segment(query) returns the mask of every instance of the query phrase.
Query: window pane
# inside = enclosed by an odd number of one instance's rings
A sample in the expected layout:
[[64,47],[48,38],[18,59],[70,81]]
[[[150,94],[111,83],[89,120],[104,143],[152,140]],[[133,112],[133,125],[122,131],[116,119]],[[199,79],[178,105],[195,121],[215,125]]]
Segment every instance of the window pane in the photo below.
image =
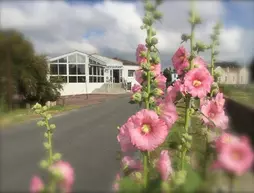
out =
[[67,63],[67,57],[63,57],[65,58],[60,58],[59,61],[59,63]]
[[70,55],[68,58],[68,62],[71,63],[76,63],[76,54],[72,54],[74,55]]
[[77,62],[80,63],[85,63],[86,61],[86,57],[82,55],[78,54],[77,55]]
[[96,62],[94,60],[90,59],[89,58],[89,63],[92,64],[96,64]]
[[86,77],[84,76],[78,76],[78,82],[86,82]]
[[104,77],[102,77],[102,82],[104,82]]
[[74,75],[78,74],[77,73],[77,66],[74,64],[69,64],[69,74]]
[[96,69],[97,70],[96,66],[93,66],[93,75],[97,75]]
[[77,77],[75,76],[69,76],[69,82],[72,83],[76,83],[77,81]]
[[92,75],[92,66],[89,66],[89,75]]
[[85,74],[85,65],[81,64],[82,65],[78,65],[78,74]]
[[104,68],[101,68],[101,75],[104,75]]
[[50,64],[50,74],[54,75],[58,75],[58,64]]
[[93,82],[97,82],[97,77],[93,76]]
[[128,70],[128,77],[134,77],[134,74],[135,70]]
[[89,76],[89,82],[93,83],[91,82],[93,82],[93,77],[91,76]]
[[55,61],[51,61],[51,63],[58,63],[58,60],[53,60]]
[[59,75],[66,75],[67,73],[67,69],[65,64],[59,64]]

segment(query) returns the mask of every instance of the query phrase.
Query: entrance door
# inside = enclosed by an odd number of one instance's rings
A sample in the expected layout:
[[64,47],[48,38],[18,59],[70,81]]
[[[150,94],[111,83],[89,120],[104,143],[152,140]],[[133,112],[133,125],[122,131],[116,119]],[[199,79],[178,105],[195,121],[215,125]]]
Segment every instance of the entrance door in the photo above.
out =
[[119,83],[120,81],[120,76],[119,69],[114,69],[113,72],[113,78],[115,83]]

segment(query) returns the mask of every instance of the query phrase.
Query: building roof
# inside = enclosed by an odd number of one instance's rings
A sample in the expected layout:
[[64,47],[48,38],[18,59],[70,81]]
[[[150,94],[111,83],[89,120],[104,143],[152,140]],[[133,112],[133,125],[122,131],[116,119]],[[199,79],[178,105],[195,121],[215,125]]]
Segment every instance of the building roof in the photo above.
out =
[[123,62],[123,65],[129,65],[134,66],[138,66],[140,65],[134,62],[122,59],[115,57],[113,59]]
[[102,56],[98,54],[92,54],[92,56],[96,58],[105,62],[106,63],[115,63],[121,65],[123,65],[123,62],[118,60],[113,59],[108,57]]
[[219,62],[215,62],[215,64],[213,64],[217,67],[220,66],[222,68],[228,68],[226,67],[233,68],[241,68],[243,67],[236,62],[221,61]]

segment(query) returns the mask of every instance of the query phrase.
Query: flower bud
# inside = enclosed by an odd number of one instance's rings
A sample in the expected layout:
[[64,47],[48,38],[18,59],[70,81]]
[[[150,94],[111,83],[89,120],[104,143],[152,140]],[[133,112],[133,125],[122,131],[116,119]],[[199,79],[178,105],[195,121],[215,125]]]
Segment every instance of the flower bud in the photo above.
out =
[[151,18],[146,16],[146,17],[143,18],[143,23],[149,26],[153,25],[151,24],[153,23]]
[[156,12],[155,10],[153,14],[154,18],[154,19],[158,20],[162,18],[162,13],[156,10]]
[[54,124],[50,124],[50,129],[55,129],[56,127],[56,125]]
[[43,143],[43,144],[45,148],[45,149],[49,149],[50,147],[50,145],[46,142]]
[[138,92],[134,94],[133,94],[131,98],[131,100],[137,102],[141,102],[142,98],[141,94],[142,93]]
[[48,107],[47,106],[43,106],[42,109],[43,111],[47,111],[48,109]]
[[42,160],[40,163],[40,167],[43,168],[43,169],[48,167],[48,162],[46,160]]
[[148,1],[145,5],[145,10],[150,11],[154,11],[155,9],[155,7],[153,6],[154,5],[149,2]]
[[145,41],[149,46],[150,42],[149,38],[146,38]]
[[156,33],[155,29],[152,29],[151,34],[153,36],[157,35],[156,34]]
[[149,103],[151,104],[155,103],[155,97],[151,96],[149,99]]
[[141,57],[146,57],[147,53],[146,51],[141,51],[140,54]]
[[42,121],[38,121],[37,124],[37,126],[44,126],[45,124],[45,122],[41,120]]
[[144,91],[143,93],[142,91],[142,97],[146,99],[147,98],[149,97],[148,93]]
[[157,88],[155,88],[152,93],[153,93],[155,97],[158,97],[163,95],[164,93],[161,89]]
[[152,44],[155,45],[158,43],[158,39],[154,37],[153,37],[151,41]]

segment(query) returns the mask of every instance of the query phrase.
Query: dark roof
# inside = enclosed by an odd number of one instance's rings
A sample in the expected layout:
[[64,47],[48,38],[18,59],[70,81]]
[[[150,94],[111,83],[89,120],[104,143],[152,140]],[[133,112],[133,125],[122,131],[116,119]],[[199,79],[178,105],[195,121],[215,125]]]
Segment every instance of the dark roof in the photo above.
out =
[[213,64],[217,67],[220,66],[222,68],[228,68],[226,67],[233,68],[241,68],[241,66],[236,62],[221,61],[219,62],[215,62],[215,64]]
[[134,62],[122,59],[115,57],[113,59],[123,62],[123,65],[129,65],[134,66],[138,66],[140,65]]

